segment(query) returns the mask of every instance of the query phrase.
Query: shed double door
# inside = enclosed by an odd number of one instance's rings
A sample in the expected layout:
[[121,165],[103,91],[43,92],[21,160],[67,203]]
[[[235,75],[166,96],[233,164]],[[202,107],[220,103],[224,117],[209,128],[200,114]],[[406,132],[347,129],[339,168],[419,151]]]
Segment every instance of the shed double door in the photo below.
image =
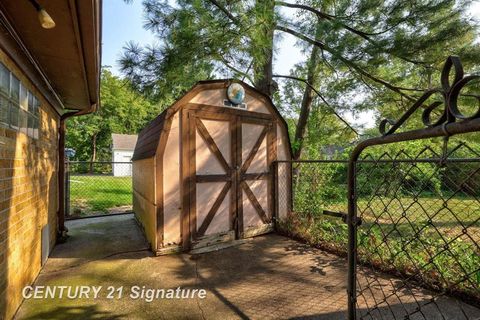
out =
[[273,210],[271,162],[276,158],[275,137],[276,129],[271,119],[248,116],[245,111],[236,113],[235,110],[225,109],[229,112],[210,112],[202,110],[186,110],[183,115],[183,132],[187,143],[183,153],[188,156],[183,158],[186,163],[185,170],[184,204],[188,203],[188,210],[184,209],[183,234],[187,234],[188,243],[183,245],[195,248],[223,241],[249,237],[271,231]]

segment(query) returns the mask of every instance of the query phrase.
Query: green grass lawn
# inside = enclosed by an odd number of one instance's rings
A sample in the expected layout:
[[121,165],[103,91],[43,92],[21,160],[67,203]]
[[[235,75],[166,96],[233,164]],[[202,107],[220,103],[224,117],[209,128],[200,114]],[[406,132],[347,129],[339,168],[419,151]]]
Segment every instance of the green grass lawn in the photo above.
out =
[[[369,199],[360,198],[357,203],[357,215],[362,218],[364,225],[370,225],[374,223],[381,225],[386,230],[395,225],[400,232],[394,232],[390,235],[399,237],[402,231],[408,234],[409,232],[414,233],[413,229],[421,227],[431,219],[436,228],[446,237],[453,237],[462,231],[463,227],[467,227],[472,239],[476,242],[480,242],[480,202],[472,197],[454,197],[450,198],[445,195],[444,200],[437,197],[420,197],[416,199],[405,197],[392,199],[391,197],[380,196]],[[297,212],[303,212],[307,214],[312,214],[317,217],[322,217],[323,210],[342,212],[347,212],[348,205],[346,201],[336,201],[328,203],[318,199],[309,199],[305,200],[297,201],[298,205],[293,210]],[[440,236],[437,232],[431,236]]]
[[[394,199],[387,197],[374,197],[368,200],[361,199],[357,202],[358,214],[362,219],[362,225],[358,227],[358,260],[386,271],[399,271],[407,276],[415,276],[433,287],[461,292],[480,299],[480,203],[476,199],[467,197],[455,197],[445,201],[435,197],[405,198]],[[322,215],[322,209],[347,212],[347,202],[325,204],[321,205],[322,201],[303,201],[302,211],[292,215],[282,226],[287,232],[312,244],[331,249],[337,252],[346,252],[348,235],[348,228],[340,219]],[[315,204],[310,208],[309,203]]]
[[87,215],[111,213],[131,210],[132,202],[132,177],[120,177],[93,175],[70,175],[70,216],[83,216]]

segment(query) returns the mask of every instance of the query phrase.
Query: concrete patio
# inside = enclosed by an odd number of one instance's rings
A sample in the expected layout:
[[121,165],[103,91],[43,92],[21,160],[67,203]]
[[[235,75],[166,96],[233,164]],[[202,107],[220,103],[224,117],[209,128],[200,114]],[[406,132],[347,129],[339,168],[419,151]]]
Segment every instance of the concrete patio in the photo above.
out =
[[[100,298],[67,299],[26,299],[15,317],[19,319],[237,319],[345,319],[346,305],[346,260],[278,235],[272,235],[257,237],[242,244],[218,251],[195,255],[181,254],[157,257],[153,256],[148,249],[141,232],[132,215],[106,217],[69,221],[70,237],[67,242],[56,247],[36,282],[35,286],[102,286]],[[142,299],[132,299],[127,295],[132,286],[137,286],[156,289],[194,288],[205,289],[207,294],[205,299],[156,299],[149,303]],[[124,296],[119,299],[106,299],[108,286],[124,287]],[[470,307],[472,316],[479,311]],[[455,314],[447,315],[448,319],[456,319]]]

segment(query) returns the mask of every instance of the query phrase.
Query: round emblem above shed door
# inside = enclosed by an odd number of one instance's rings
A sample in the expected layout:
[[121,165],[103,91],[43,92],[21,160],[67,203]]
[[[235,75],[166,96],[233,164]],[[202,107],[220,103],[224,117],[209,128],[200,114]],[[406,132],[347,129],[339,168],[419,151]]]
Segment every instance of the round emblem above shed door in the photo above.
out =
[[236,105],[242,104],[245,98],[245,90],[241,84],[237,83],[233,83],[228,86],[227,91],[227,97],[230,102]]

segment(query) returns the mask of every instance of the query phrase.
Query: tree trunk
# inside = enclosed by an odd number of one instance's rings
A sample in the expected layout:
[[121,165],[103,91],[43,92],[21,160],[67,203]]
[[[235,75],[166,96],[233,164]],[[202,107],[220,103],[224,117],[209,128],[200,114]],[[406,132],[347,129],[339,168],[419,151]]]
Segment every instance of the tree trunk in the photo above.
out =
[[256,83],[255,85],[258,90],[270,97],[272,97],[276,90],[273,80],[272,76],[273,74],[272,51],[270,51],[266,53],[267,55],[267,61],[260,67],[261,71],[257,73],[256,79]]
[[256,9],[258,13],[257,22],[259,26],[254,32],[257,32],[256,37],[254,37],[252,45],[251,53],[253,60],[253,66],[255,86],[258,90],[270,97],[272,97],[277,89],[272,77],[273,73],[273,44],[275,28],[276,24],[274,11],[275,7],[275,0],[256,0]]
[[96,156],[97,134],[94,134],[92,138],[92,144],[91,157],[90,166],[89,170],[90,174],[93,174],[94,170],[93,166],[94,166],[93,164],[96,160]]
[[[300,159],[303,147],[304,138],[313,100],[315,94],[310,86],[306,86],[304,91],[302,100],[301,104],[301,108],[299,118],[296,127],[294,141],[293,160],[297,160]],[[319,57],[320,50],[318,46],[313,46],[312,49],[311,54],[307,63],[307,82],[315,87],[318,83],[319,76],[317,68]],[[317,27],[316,36],[318,37],[321,29]]]

